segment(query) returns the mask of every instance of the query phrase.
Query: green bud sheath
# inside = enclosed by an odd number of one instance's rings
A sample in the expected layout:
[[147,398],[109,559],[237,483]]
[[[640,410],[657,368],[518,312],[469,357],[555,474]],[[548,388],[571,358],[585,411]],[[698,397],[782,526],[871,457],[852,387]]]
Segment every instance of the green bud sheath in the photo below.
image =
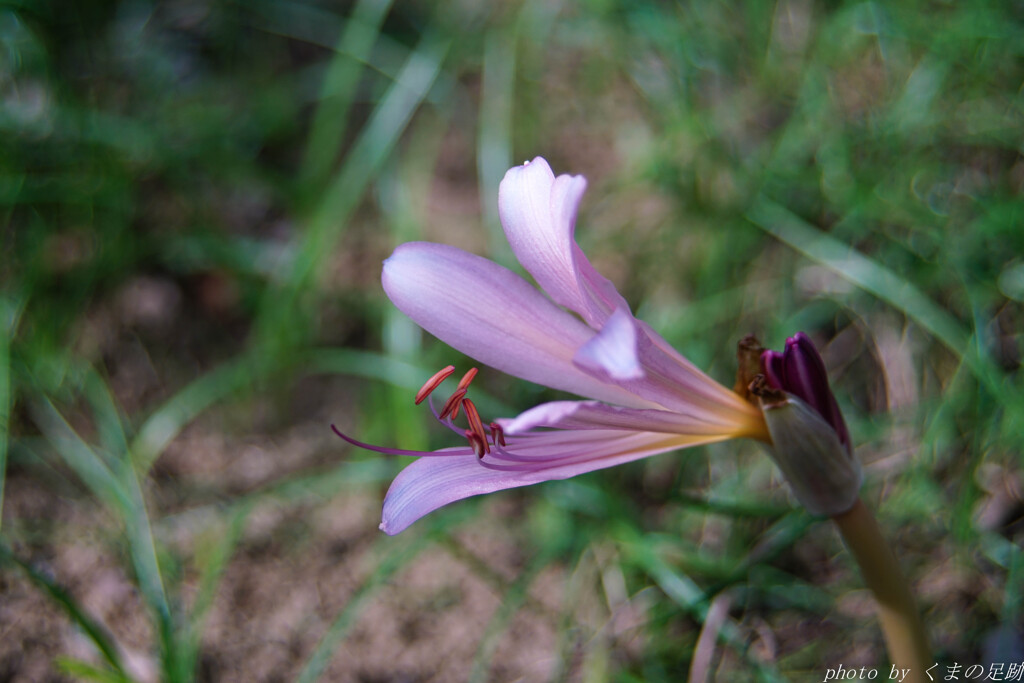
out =
[[860,464],[840,441],[835,429],[812,408],[799,398],[787,393],[781,401],[762,401],[762,409],[773,444],[769,449],[771,456],[782,472],[797,498],[811,514],[834,516],[846,512],[856,503],[863,477]]

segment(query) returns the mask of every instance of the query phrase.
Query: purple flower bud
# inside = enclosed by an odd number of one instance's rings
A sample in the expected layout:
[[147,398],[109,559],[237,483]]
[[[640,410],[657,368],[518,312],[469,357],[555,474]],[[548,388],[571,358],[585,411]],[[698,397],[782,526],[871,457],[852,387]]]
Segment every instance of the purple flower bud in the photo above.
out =
[[785,369],[784,354],[773,350],[765,350],[761,356],[761,369],[768,383],[772,388],[784,391],[785,381]]
[[770,386],[798,397],[815,410],[835,431],[841,444],[849,451],[851,447],[848,429],[829,386],[827,373],[822,359],[810,338],[802,331],[787,340],[784,352],[768,350],[762,353],[761,360],[762,370]]

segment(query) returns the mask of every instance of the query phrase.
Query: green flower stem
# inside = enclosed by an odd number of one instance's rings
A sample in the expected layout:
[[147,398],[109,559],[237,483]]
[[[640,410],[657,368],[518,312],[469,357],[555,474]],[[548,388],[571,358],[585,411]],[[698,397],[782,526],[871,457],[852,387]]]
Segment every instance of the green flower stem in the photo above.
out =
[[892,663],[900,669],[911,669],[903,682],[908,683],[927,682],[926,669],[933,665],[924,628],[908,584],[894,555],[883,537],[874,516],[859,499],[850,510],[833,518],[847,546],[859,565],[864,581],[875,596],[879,619]]

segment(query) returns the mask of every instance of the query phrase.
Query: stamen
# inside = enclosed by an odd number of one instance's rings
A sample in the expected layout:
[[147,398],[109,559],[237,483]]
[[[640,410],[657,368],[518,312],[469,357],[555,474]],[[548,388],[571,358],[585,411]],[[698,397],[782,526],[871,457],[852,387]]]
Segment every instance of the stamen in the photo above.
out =
[[468,390],[469,385],[475,377],[478,372],[478,368],[474,367],[467,371],[458,384],[457,389],[464,389]]
[[457,410],[460,402],[466,394],[466,390],[462,389],[454,392],[448,399],[443,406],[441,411],[439,414],[439,419],[443,420],[449,416],[450,414],[454,416],[457,415]]
[[492,435],[492,440],[495,444],[499,444],[502,446],[506,446],[506,444],[503,429],[497,422],[492,422],[488,425]]
[[475,406],[470,399],[464,398],[461,403],[465,411],[467,420],[469,424],[470,428],[484,445],[485,452],[491,452],[487,440],[487,436],[478,412]]
[[461,436],[463,432],[462,428],[456,427],[450,419],[442,419],[434,404],[433,396],[427,402],[433,416],[438,422],[458,435]]
[[415,404],[418,405],[449,376],[454,373],[455,369],[453,365],[449,365],[436,373],[420,388],[415,397]]
[[481,460],[481,464],[500,471],[537,471],[565,466],[569,466],[593,460],[592,456],[587,452],[572,451],[557,455],[531,456],[519,454],[509,451],[497,445],[488,455],[495,461]]
[[564,455],[544,455],[540,456],[532,455],[524,455],[507,450],[504,446],[496,445],[494,449],[493,454],[496,459],[519,463],[533,463],[532,467],[544,463],[553,462],[577,455],[576,450]]
[[460,448],[445,449],[440,451],[420,451],[382,447],[366,443],[355,439],[341,432],[336,426],[332,424],[331,428],[337,436],[349,443],[360,448],[384,454],[395,455],[404,455],[417,457],[436,456],[459,456],[468,454],[464,449]]
[[482,440],[478,434],[471,429],[466,429],[464,434],[478,459],[482,459],[486,452],[486,442]]
[[509,472],[529,472],[541,469],[535,465],[519,464],[508,465],[489,462],[481,458],[478,460],[479,464],[491,470]]

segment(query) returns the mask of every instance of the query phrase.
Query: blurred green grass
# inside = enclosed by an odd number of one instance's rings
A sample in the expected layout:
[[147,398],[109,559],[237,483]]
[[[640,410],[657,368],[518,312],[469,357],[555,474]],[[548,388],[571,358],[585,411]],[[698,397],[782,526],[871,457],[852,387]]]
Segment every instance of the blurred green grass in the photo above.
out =
[[[868,476],[864,495],[879,511],[920,594],[939,661],[981,662],[995,634],[1021,633],[1024,406],[1020,366],[1024,320],[1023,10],[1018,3],[613,2],[545,3],[86,2],[48,1],[0,5],[0,201],[4,219],[0,309],[0,558],[7,582],[26,581],[93,641],[102,657],[71,653],[55,663],[69,678],[210,680],[243,663],[224,642],[274,636],[206,631],[222,597],[266,557],[316,549],[317,530],[290,551],[288,532],[251,522],[262,514],[329,509],[341,497],[378,496],[400,464],[353,452],[328,433],[332,419],[365,440],[414,449],[447,445],[407,397],[435,367],[465,360],[419,333],[379,291],[379,261],[400,241],[431,238],[513,263],[496,216],[497,183],[508,166],[541,153],[557,170],[589,177],[577,236],[599,269],[614,280],[639,313],[696,363],[730,385],[735,340],[752,331],[774,347],[801,328],[821,343]],[[829,529],[792,508],[767,459],[751,444],[726,444],[454,506],[393,540],[377,536],[372,524],[354,536],[344,566],[370,563],[343,605],[309,629],[279,675],[304,680],[398,680],[403,674],[353,659],[345,638],[380,627],[371,613],[432,548],[449,554],[506,601],[475,627],[474,656],[460,670],[444,635],[423,635],[437,655],[412,680],[512,679],[518,669],[506,647],[521,616],[533,613],[557,630],[550,680],[670,681],[687,675],[713,599],[728,599],[713,666],[728,680],[818,680],[837,663],[884,667],[884,654],[855,573]],[[86,596],[44,566],[74,543],[58,527],[81,528],[96,519],[104,554],[140,593],[150,636],[89,613]],[[512,414],[552,393],[484,371],[482,407],[488,414]],[[2,668],[16,678],[62,651],[49,647],[0,649]],[[519,552],[512,566],[493,566],[474,533],[494,533]],[[553,609],[536,595],[545,572],[557,571],[566,600]],[[187,451],[216,436],[212,475]],[[29,639],[37,625],[8,613],[14,638]],[[125,663],[128,646],[148,652],[151,670]],[[260,471],[250,446],[279,456]],[[62,510],[58,525],[33,505]]]

